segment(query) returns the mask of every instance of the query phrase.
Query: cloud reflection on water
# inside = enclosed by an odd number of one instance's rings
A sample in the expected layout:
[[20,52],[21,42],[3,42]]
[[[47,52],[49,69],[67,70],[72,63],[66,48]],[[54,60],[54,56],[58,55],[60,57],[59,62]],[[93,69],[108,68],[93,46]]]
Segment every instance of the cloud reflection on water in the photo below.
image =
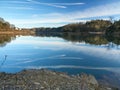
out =
[[7,65],[9,66],[4,66],[4,68],[18,68],[31,69],[40,69],[45,68],[58,69],[62,69],[62,68],[66,69],[64,68],[71,69],[69,68],[74,69],[83,69],[96,70],[104,70],[113,72],[118,73],[120,74],[120,67],[96,67],[82,66],[68,65],[55,65],[51,66],[53,65],[49,66],[11,66]]

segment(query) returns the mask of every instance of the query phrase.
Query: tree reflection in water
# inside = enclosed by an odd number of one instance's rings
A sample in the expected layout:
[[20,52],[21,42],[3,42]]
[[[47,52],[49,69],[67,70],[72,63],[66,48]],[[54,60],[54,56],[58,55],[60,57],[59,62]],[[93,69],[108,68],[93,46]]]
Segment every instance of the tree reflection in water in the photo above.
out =
[[59,37],[65,39],[65,40],[73,42],[73,43],[78,42],[83,42],[93,45],[107,45],[105,46],[109,49],[112,48],[116,48],[115,47],[119,49],[120,49],[119,47],[120,43],[120,36],[115,36],[117,37],[113,36],[108,36],[104,35],[92,34],[78,33],[37,33],[36,36],[45,37]]
[[[84,42],[88,44],[95,45],[105,45],[108,49],[113,48],[120,49],[119,47],[120,43],[120,37],[111,36],[99,35],[94,35],[82,33],[38,33],[34,36],[45,37],[59,37],[64,39],[68,41],[70,41],[74,43],[77,42]],[[18,35],[0,35],[0,47],[4,47],[7,43],[9,43],[13,40],[15,40]]]
[[16,39],[16,35],[10,35],[6,34],[8,35],[0,35],[0,47],[4,47],[6,44],[11,42],[11,41]]

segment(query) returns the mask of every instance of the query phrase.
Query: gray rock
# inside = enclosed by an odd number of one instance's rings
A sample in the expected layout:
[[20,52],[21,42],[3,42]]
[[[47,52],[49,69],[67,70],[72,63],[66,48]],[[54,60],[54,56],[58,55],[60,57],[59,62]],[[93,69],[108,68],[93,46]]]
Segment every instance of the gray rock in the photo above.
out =
[[[13,88],[19,88],[19,90],[112,90],[111,88],[103,86],[100,86],[94,76],[85,74],[71,76],[64,73],[51,71],[43,69],[39,70],[32,69],[30,70],[24,70],[18,73],[14,74],[0,73],[0,90],[12,90]],[[14,89],[16,90],[18,89]],[[7,89],[4,89],[5,88]]]

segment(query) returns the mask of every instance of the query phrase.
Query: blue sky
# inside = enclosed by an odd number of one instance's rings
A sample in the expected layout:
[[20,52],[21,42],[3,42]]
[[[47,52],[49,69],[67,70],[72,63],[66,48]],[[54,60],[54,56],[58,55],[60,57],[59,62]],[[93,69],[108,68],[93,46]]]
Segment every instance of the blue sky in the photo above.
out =
[[120,0],[0,0],[0,17],[1,17],[13,24],[17,27],[23,28],[40,27],[56,27],[64,25],[69,23],[80,22],[85,22],[89,20],[98,19],[109,19],[110,15],[111,16],[115,19],[119,19],[120,17]]

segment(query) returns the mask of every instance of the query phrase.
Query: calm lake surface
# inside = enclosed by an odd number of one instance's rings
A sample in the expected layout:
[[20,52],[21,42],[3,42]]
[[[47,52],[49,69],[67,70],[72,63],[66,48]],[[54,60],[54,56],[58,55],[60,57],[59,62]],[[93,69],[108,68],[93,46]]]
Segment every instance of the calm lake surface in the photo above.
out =
[[13,73],[18,72],[24,69],[36,69],[45,68],[54,70],[59,71],[66,72],[69,74],[78,74],[82,72],[95,75],[96,78],[101,79],[105,79],[110,83],[114,82],[114,84],[119,85],[120,85],[120,45],[117,45],[111,42],[104,43],[99,45],[100,44],[94,44],[86,43],[84,40],[79,42],[80,41],[72,41],[68,40],[58,37],[46,37],[26,36],[14,36],[16,37],[12,37],[6,41],[3,42],[1,41],[2,44],[0,46],[0,72],[6,72]]

